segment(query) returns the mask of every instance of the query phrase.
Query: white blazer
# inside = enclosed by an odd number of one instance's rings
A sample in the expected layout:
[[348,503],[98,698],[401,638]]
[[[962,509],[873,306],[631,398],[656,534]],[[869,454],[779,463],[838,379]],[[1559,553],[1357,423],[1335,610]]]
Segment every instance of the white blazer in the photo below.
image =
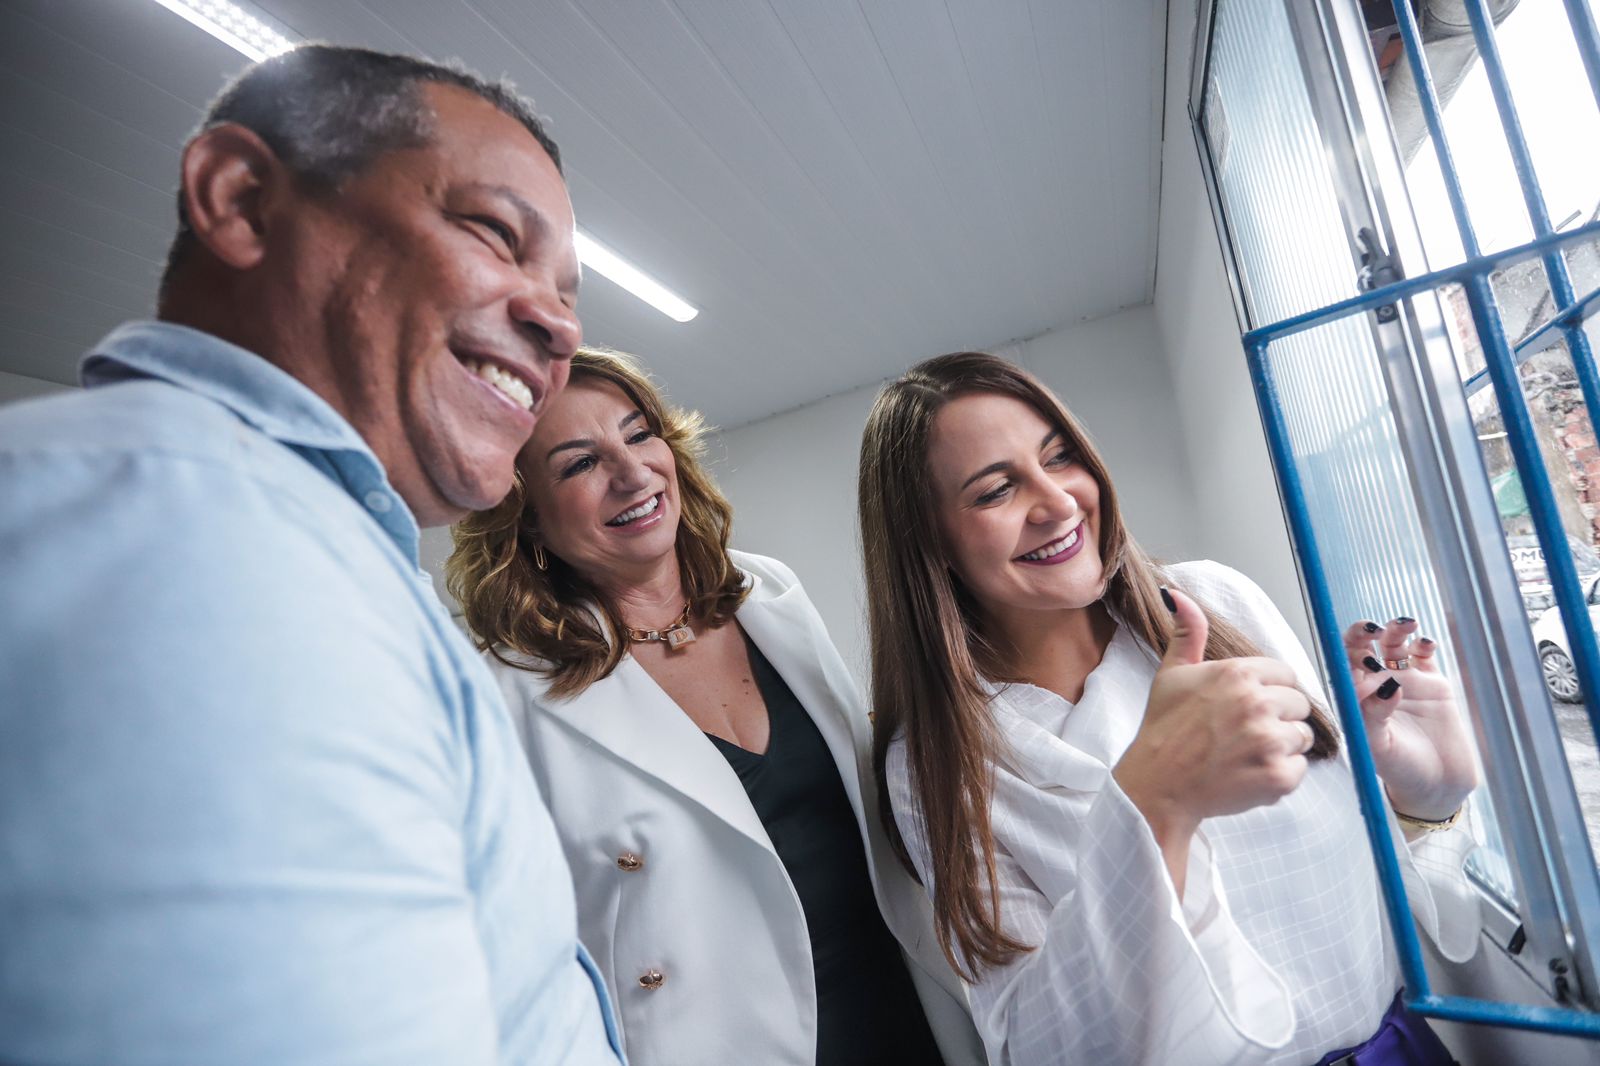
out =
[[[691,720],[630,655],[610,675],[571,700],[553,700],[541,676],[490,659],[565,849],[576,885],[580,935],[612,990],[628,1059],[633,1066],[719,1066],[732,1063],[814,1066],[816,1053],[816,997],[806,920],[788,876],[733,769]],[[896,860],[882,832],[871,772],[869,718],[852,678],[794,573],[775,560],[733,551],[752,587],[736,618],[813,717],[835,760],[864,838],[878,905],[900,943],[935,1037],[949,1066],[977,1066],[986,1060],[967,1008],[965,987],[942,957],[927,896]]]

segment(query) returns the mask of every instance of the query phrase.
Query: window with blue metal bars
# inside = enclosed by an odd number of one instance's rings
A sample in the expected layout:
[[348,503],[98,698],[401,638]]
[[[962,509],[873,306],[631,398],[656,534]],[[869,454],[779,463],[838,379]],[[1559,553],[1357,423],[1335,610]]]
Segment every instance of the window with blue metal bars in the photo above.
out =
[[[1600,452],[1592,412],[1600,412],[1600,382],[1592,336],[1600,303],[1600,36],[1589,0],[1462,0],[1453,6],[1398,0],[1211,0],[1202,4],[1190,109],[1239,312],[1244,347],[1331,692],[1339,709],[1411,1006],[1436,1017],[1600,1038],[1600,879],[1591,838],[1600,843],[1600,654],[1591,607],[1600,618]],[[1558,1005],[1511,1004],[1435,993],[1404,890],[1340,634],[1352,620],[1413,615],[1433,634],[1473,722],[1486,781],[1470,807],[1478,848],[1468,868],[1485,895],[1486,931]]]

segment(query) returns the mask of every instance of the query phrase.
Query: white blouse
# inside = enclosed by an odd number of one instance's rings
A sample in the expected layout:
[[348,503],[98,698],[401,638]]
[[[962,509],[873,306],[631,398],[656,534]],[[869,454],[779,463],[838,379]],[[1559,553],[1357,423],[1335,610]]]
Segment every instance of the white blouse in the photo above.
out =
[[[1185,894],[1180,901],[1149,826],[1109,773],[1138,731],[1158,660],[1121,625],[1076,705],[1035,685],[994,686],[991,709],[1006,749],[996,766],[992,811],[1002,928],[1034,949],[982,974],[969,993],[975,1019],[993,1064],[1307,1064],[1331,1050],[1360,1043],[1373,1033],[1399,987],[1398,967],[1350,771],[1344,758],[1314,762],[1298,789],[1272,806],[1203,821],[1190,852]],[[1461,868],[1473,839],[1460,829],[1430,834],[1408,847],[1391,816],[1409,899],[1420,925],[1453,962],[1471,958],[1478,940],[1478,901]],[[1291,664],[1307,692],[1322,692],[1322,685],[1289,625],[1262,591],[1241,574],[1214,562],[1169,566],[1174,582],[1237,627],[1267,655]],[[924,884],[932,892],[926,827],[910,784],[903,740],[893,742],[885,771],[896,821]]]

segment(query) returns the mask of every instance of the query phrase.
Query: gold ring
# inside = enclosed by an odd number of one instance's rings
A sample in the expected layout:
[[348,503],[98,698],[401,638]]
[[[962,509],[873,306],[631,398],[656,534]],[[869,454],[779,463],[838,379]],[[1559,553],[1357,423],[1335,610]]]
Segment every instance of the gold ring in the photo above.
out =
[[1303,728],[1306,735],[1306,741],[1299,754],[1304,754],[1310,751],[1314,747],[1316,740],[1315,730],[1306,721],[1299,721],[1298,724]]
[[1405,670],[1410,668],[1410,662],[1409,657],[1401,657],[1397,659],[1391,659],[1385,658],[1383,661],[1386,668],[1391,671]]

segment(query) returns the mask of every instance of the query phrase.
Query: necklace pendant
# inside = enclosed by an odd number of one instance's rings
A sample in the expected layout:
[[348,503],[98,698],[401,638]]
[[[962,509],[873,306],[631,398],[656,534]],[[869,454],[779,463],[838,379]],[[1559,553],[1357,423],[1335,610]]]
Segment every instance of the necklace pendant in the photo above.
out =
[[669,650],[678,650],[697,639],[693,630],[688,625],[680,624],[665,631],[664,636]]

